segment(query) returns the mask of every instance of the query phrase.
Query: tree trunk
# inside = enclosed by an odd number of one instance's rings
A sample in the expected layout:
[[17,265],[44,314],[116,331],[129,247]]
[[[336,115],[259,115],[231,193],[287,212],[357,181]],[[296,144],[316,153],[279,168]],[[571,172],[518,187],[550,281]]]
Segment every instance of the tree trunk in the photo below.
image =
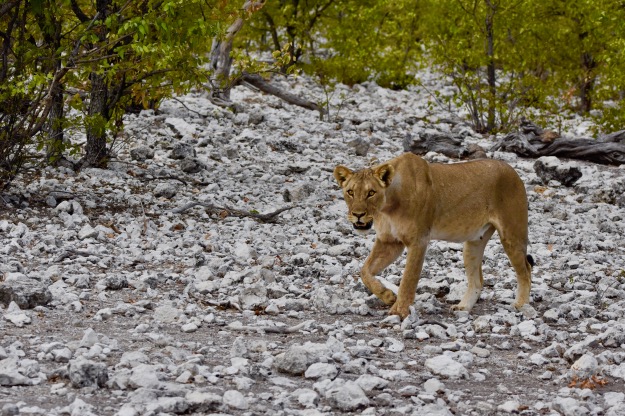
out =
[[231,52],[235,35],[240,31],[244,23],[243,18],[239,17],[231,25],[228,29],[223,39],[215,37],[211,48],[210,57],[211,55],[210,63],[213,74],[211,81],[212,85],[212,89],[211,98],[218,103],[223,102],[230,103],[230,92],[231,86],[229,80],[232,62]]
[[81,163],[81,167],[106,167],[108,152],[106,145],[106,123],[110,120],[108,104],[108,87],[105,76],[93,73],[90,76],[91,86],[86,133],[87,137],[86,153]]
[[[106,124],[110,119],[109,86],[105,74],[99,74],[94,71],[89,76],[91,87],[89,95],[89,100],[86,132],[87,138],[87,142],[85,150],[85,155],[80,163],[80,167],[106,167],[108,154],[106,143]],[[112,0],[96,0],[96,9],[99,17],[103,22],[111,12]],[[103,23],[97,31],[100,45],[105,42],[109,31]]]
[[487,68],[487,79],[489,92],[488,101],[488,109],[486,130],[489,132],[495,129],[496,123],[496,92],[496,75],[494,53],[494,18],[496,11],[496,6],[489,2],[487,2],[489,9],[485,24],[486,28],[487,46],[487,55],[488,59]]
[[595,78],[592,73],[597,64],[590,53],[582,53],[582,59],[583,77],[580,84],[580,114],[587,114],[592,108],[592,91],[594,84]]

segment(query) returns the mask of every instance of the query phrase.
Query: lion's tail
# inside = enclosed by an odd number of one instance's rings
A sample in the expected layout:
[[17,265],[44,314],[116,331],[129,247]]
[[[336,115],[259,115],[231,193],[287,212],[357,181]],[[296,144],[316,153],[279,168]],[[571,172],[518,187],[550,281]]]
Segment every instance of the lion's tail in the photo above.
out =
[[530,265],[532,267],[534,267],[536,263],[535,262],[532,256],[531,255],[527,255],[526,257],[527,261]]

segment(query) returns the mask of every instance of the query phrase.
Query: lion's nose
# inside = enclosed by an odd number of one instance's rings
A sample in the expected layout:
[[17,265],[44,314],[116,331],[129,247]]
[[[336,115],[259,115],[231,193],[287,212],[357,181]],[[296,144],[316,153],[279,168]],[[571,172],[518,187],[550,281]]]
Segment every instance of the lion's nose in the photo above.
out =
[[359,222],[361,218],[366,215],[366,212],[352,212],[352,215],[358,219]]

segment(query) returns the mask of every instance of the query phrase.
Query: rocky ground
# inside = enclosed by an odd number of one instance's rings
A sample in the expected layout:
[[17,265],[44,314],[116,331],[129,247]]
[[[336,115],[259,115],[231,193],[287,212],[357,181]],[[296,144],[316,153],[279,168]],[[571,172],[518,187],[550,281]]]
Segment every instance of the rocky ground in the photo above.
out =
[[[331,98],[331,121],[319,121],[318,114],[284,104],[277,98],[239,88],[232,95],[242,108],[237,114],[212,106],[204,92],[165,102],[159,111],[127,116],[125,133],[115,143],[117,157],[108,170],[88,169],[78,173],[60,167],[22,176],[0,202],[0,415],[82,415],[259,414],[284,415],[347,414],[481,415],[498,414],[625,415],[625,169],[574,162],[562,165],[547,158],[537,165],[507,153],[487,154],[511,163],[526,183],[530,205],[530,251],[535,259],[531,305],[518,312],[510,308],[517,282],[496,236],[488,245],[484,261],[485,290],[471,314],[449,312],[465,289],[461,244],[432,242],[411,317],[402,322],[387,315],[388,308],[367,293],[357,274],[375,238],[355,235],[346,220],[342,199],[331,173],[337,163],[360,168],[401,154],[406,140],[433,133],[453,136],[488,149],[494,142],[455,122],[430,99],[429,90],[449,95],[449,87],[424,74],[425,90],[388,91],[373,84],[339,88]],[[323,96],[322,92],[304,78],[281,82],[294,93]],[[382,274],[388,282],[397,284],[403,268],[403,259]],[[585,124],[571,118],[568,130],[576,135]],[[283,207],[291,208],[262,221],[252,215],[271,213]],[[449,158],[430,152],[427,159],[447,163]]]

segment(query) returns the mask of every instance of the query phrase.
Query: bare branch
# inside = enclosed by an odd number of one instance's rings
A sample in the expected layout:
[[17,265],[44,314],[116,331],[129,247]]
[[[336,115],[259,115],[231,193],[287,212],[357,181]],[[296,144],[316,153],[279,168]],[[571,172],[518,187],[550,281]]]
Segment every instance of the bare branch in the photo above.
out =
[[311,110],[319,112],[322,117],[328,111],[316,103],[301,98],[295,95],[282,90],[266,81],[258,74],[250,74],[244,72],[240,78],[241,82],[247,83],[266,93],[276,96],[291,104],[296,105]]
[[196,201],[187,204],[181,207],[170,211],[174,213],[182,213],[196,206],[202,206],[209,210],[210,212],[222,215],[238,217],[239,218],[252,218],[264,223],[273,223],[277,221],[277,216],[283,212],[297,207],[298,205],[283,207],[275,211],[263,214],[235,209],[227,207],[221,207],[213,204]]
[[232,323],[227,327],[232,330],[250,332],[266,333],[285,334],[289,334],[297,332],[311,325],[315,320],[308,320],[298,324],[290,327],[282,326],[249,326],[239,325]]

